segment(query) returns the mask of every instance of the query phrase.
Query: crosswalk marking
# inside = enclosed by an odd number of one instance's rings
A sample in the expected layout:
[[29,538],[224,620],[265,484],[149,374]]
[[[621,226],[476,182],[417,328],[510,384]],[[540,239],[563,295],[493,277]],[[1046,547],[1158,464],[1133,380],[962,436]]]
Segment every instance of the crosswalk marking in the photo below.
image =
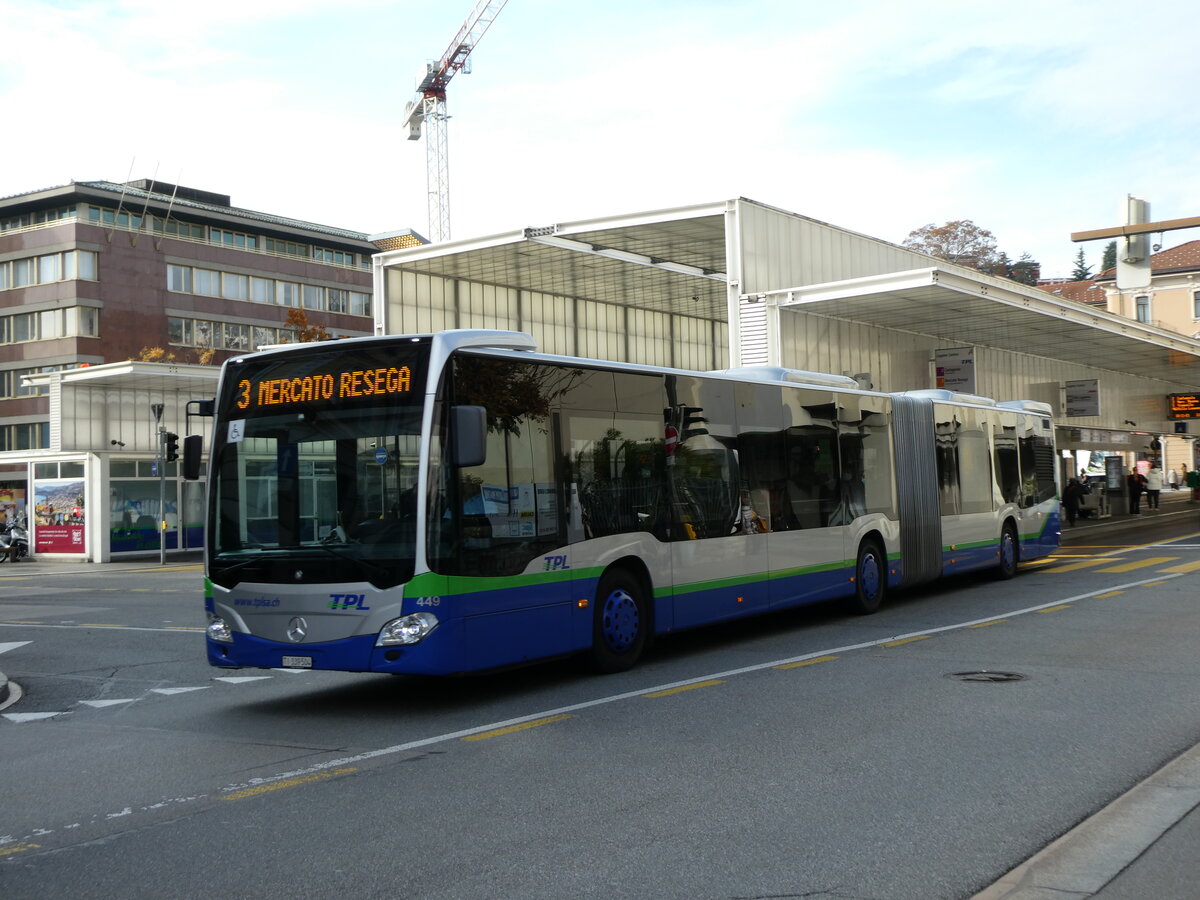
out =
[[1200,561],[1192,561],[1194,562],[1183,563],[1165,568],[1162,571],[1166,573],[1172,573],[1185,574],[1193,572],[1200,571]]
[[1123,573],[1166,563],[1173,562],[1180,557],[1151,557],[1101,569],[1096,570],[1099,572],[1108,573]]

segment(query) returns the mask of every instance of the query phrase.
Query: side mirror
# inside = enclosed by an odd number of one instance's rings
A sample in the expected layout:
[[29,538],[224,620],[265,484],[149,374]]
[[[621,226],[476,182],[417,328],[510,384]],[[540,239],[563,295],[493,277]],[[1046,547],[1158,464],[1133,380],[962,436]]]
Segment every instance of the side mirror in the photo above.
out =
[[183,440],[183,455],[182,472],[184,479],[193,481],[200,478],[202,449],[202,435],[196,434],[186,436]]
[[451,408],[450,437],[450,448],[453,465],[460,467],[469,467],[481,465],[486,461],[487,437],[486,411],[484,407],[460,405]]

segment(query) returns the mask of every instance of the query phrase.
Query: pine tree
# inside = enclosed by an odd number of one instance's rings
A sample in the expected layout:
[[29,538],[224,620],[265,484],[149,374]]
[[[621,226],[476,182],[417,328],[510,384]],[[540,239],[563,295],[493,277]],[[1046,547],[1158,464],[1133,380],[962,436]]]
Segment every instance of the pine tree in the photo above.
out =
[[1092,272],[1092,267],[1086,264],[1084,249],[1081,246],[1075,259],[1074,268],[1071,276],[1073,281],[1082,281],[1091,278]]
[[1115,240],[1108,243],[1105,247],[1102,259],[1101,270],[1106,271],[1115,268],[1117,263],[1117,243]]

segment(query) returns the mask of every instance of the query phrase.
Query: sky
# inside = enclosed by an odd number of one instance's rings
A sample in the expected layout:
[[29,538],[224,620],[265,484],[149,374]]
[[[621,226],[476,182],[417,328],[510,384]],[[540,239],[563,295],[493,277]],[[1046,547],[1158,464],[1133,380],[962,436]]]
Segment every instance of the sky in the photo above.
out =
[[[1042,264],[1042,276],[1069,276],[1082,246],[1086,263],[1098,271],[1105,242],[1072,244],[1070,233],[1123,224],[1127,194],[1150,201],[1152,221],[1200,216],[1200,106],[1188,93],[1200,80],[1195,0],[1139,5],[1120,0],[1007,0],[1002,4],[939,0],[736,0],[508,0],[447,92],[451,236],[457,240],[573,221],[744,197],[898,244],[920,226],[967,218],[995,235],[998,248],[1014,259],[1027,253]],[[138,0],[0,0],[1,197],[77,181],[151,178],[231,195],[233,205],[368,233],[410,228],[427,236],[426,147],[407,138],[403,112],[426,62],[443,54],[476,0],[208,0],[201,4]],[[1156,235],[1165,248],[1200,238],[1200,228]]]

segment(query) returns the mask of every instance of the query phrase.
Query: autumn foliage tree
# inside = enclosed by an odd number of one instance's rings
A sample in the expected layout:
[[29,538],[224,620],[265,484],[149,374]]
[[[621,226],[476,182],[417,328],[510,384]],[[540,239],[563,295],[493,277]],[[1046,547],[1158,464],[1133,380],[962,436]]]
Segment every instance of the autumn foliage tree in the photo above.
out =
[[292,308],[288,312],[286,322],[287,326],[295,332],[297,342],[315,342],[332,340],[333,336],[324,325],[317,323],[310,323],[304,309]]
[[941,225],[927,224],[910,232],[903,242],[904,247],[962,265],[978,269],[994,265],[999,261],[996,239],[992,232],[978,226],[970,220],[954,220]]
[[994,234],[969,220],[954,220],[941,225],[928,224],[910,232],[901,245],[906,248],[917,251],[989,274],[1007,278],[1030,285],[1037,283],[1041,266],[1026,252],[1014,263],[1007,254],[998,250]]

